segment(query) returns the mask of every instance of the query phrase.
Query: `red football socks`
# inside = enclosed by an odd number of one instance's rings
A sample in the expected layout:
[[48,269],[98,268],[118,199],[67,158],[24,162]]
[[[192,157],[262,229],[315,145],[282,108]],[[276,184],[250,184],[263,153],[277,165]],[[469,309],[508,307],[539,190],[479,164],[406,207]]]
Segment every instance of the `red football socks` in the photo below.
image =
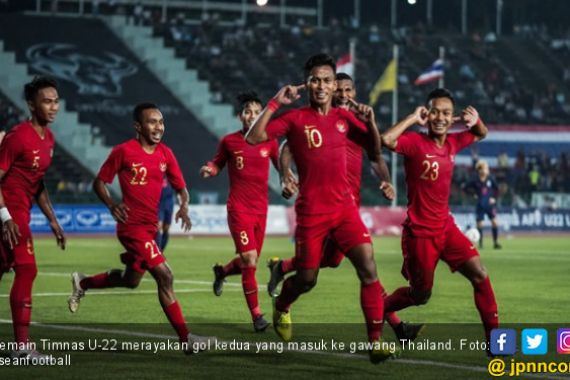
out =
[[258,288],[255,276],[256,271],[256,267],[244,267],[241,269],[242,279],[242,286],[246,301],[251,314],[253,320],[257,319],[261,314],[258,299]]
[[411,306],[416,305],[413,299],[410,295],[410,287],[401,287],[388,296],[384,299],[386,313],[394,312]]
[[240,266],[242,261],[240,257],[238,256],[237,256],[227,264],[223,267],[224,276],[236,275],[237,274],[241,273],[241,268]]
[[173,303],[165,307],[163,306],[164,313],[165,313],[170,323],[175,330],[178,336],[181,343],[184,343],[188,341],[187,337],[189,332],[186,324],[185,319],[180,306],[178,302],[174,301]]
[[81,288],[84,290],[102,288],[106,288],[110,287],[111,283],[109,280],[110,276],[108,272],[104,272],[99,274],[84,278],[80,283]]
[[375,341],[379,339],[381,335],[383,325],[384,309],[384,300],[382,296],[383,289],[378,279],[374,283],[368,284],[362,283],[360,297],[362,309],[365,317],[369,342]]
[[498,309],[493,289],[489,277],[478,283],[473,282],[475,303],[478,310],[485,329],[487,341],[490,339],[490,333],[493,328],[497,328],[499,324]]
[[29,327],[31,319],[32,307],[32,292],[33,282],[37,274],[37,269],[34,263],[26,265],[20,265],[15,267],[15,276],[10,295],[10,302],[15,340],[18,343],[24,343],[29,341]]

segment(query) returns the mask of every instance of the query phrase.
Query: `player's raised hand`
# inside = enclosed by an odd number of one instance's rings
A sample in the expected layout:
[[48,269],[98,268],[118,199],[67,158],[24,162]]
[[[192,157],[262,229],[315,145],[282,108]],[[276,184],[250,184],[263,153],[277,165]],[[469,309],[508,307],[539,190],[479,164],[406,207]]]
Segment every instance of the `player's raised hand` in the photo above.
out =
[[118,204],[114,204],[110,209],[112,215],[115,220],[122,223],[126,223],[126,222],[128,218],[128,213],[129,209],[124,203],[120,203]]
[[282,182],[282,194],[283,198],[288,199],[289,199],[298,192],[298,181],[296,177],[290,169],[287,174],[283,177]]
[[465,123],[466,127],[470,129],[478,123],[480,119],[478,112],[474,107],[470,106],[466,107],[462,112],[461,120]]
[[354,100],[349,98],[348,101],[351,109],[360,120],[366,123],[370,123],[375,121],[375,116],[373,108],[367,105],[362,103],[358,103]]
[[395,197],[395,191],[392,184],[388,182],[384,181],[382,181],[379,187],[379,188],[382,192],[384,197],[388,200],[392,201]]
[[21,235],[18,225],[11,219],[4,222],[2,226],[2,230],[3,240],[8,243],[11,250],[18,244],[18,240]]
[[212,175],[211,172],[212,171],[211,167],[205,165],[201,167],[200,172],[200,176],[203,178],[207,178],[211,176]]
[[183,229],[184,232],[188,232],[191,230],[192,224],[189,215],[188,210],[188,206],[186,205],[181,205],[180,209],[177,212],[175,216],[175,221],[177,224],[180,219],[181,221],[181,225]]
[[287,85],[280,89],[273,99],[277,101],[280,105],[290,105],[301,97],[300,92],[306,89],[306,84],[296,86],[292,85]]
[[426,124],[428,120],[428,114],[429,112],[427,108],[423,106],[421,106],[416,108],[413,114],[412,114],[415,119],[415,123],[416,123],[422,126],[426,125]]
[[66,244],[66,239],[63,228],[61,227],[57,221],[55,221],[50,223],[50,227],[53,233],[56,238],[57,244],[62,250],[65,250]]

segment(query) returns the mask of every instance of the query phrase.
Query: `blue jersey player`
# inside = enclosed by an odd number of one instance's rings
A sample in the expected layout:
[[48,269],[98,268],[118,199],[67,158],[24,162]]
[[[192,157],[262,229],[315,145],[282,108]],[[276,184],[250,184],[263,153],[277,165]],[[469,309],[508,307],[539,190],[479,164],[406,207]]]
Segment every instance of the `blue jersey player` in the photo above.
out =
[[162,252],[164,251],[169,239],[169,230],[172,220],[175,198],[175,193],[169,182],[165,179],[163,182],[159,208],[159,222],[158,231],[155,238],[157,244]]
[[480,233],[479,248],[483,248],[483,223],[485,215],[490,219],[492,226],[493,243],[496,250],[502,248],[498,241],[497,205],[498,191],[498,185],[494,178],[491,178],[488,163],[483,160],[479,160],[476,165],[477,177],[467,184],[465,191],[473,193],[477,200],[476,215],[477,228]]

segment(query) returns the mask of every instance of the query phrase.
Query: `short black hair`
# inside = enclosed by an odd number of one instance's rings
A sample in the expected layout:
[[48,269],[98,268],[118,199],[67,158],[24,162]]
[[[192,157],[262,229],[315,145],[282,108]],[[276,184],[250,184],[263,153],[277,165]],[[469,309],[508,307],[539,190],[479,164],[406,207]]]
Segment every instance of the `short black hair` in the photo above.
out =
[[58,90],[58,85],[56,81],[52,78],[45,76],[35,76],[31,82],[27,83],[24,87],[24,97],[27,102],[33,102],[38,92],[42,89],[52,87]]
[[336,80],[351,80],[349,81],[353,82],[353,78],[349,75],[348,74],[343,72],[340,72],[336,74]]
[[133,119],[136,123],[142,124],[142,116],[144,111],[148,109],[158,109],[158,106],[153,103],[147,102],[143,102],[145,103],[140,103],[136,105],[133,111]]
[[336,64],[334,59],[329,55],[325,53],[320,53],[310,57],[306,62],[304,68],[304,77],[306,80],[309,76],[313,68],[321,66],[330,66],[336,75]]
[[261,106],[263,106],[263,103],[256,92],[252,91],[246,91],[248,92],[243,92],[238,94],[236,97],[237,103],[238,101],[237,111],[238,115],[241,114],[246,107],[249,103],[257,103]]
[[452,103],[455,107],[455,101],[453,96],[449,90],[445,88],[437,88],[433,90],[429,93],[429,94],[426,101],[426,105],[429,107],[431,100],[438,98],[448,98]]

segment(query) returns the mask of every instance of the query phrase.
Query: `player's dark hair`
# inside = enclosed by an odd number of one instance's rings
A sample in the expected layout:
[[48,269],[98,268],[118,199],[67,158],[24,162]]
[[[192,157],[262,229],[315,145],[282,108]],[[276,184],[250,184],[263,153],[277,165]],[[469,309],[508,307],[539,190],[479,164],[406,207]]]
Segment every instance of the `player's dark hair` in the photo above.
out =
[[45,88],[54,87],[57,91],[58,87],[57,82],[53,79],[49,77],[43,76],[35,76],[31,82],[27,83],[24,87],[24,97],[27,102],[33,102],[36,96],[39,91]]
[[157,105],[154,104],[149,102],[144,102],[146,103],[140,103],[136,105],[133,111],[133,119],[134,121],[140,123],[138,124],[142,124],[142,120],[143,112],[148,109],[158,109]]
[[263,107],[263,103],[255,91],[248,91],[247,92],[243,92],[237,95],[236,97],[238,104],[237,110],[238,115],[241,114],[248,104],[252,103],[256,103]]
[[313,68],[321,66],[328,66],[332,68],[333,72],[337,73],[336,72],[336,64],[334,59],[329,55],[324,53],[320,53],[310,57],[306,62],[304,68],[304,77],[306,80],[309,76]]
[[349,81],[353,82],[353,78],[349,75],[343,72],[340,72],[336,74],[336,80],[351,80]]
[[438,98],[448,98],[452,103],[455,107],[455,101],[453,96],[449,90],[444,88],[437,88],[432,91],[429,94],[426,101],[426,104],[429,108],[431,100]]

